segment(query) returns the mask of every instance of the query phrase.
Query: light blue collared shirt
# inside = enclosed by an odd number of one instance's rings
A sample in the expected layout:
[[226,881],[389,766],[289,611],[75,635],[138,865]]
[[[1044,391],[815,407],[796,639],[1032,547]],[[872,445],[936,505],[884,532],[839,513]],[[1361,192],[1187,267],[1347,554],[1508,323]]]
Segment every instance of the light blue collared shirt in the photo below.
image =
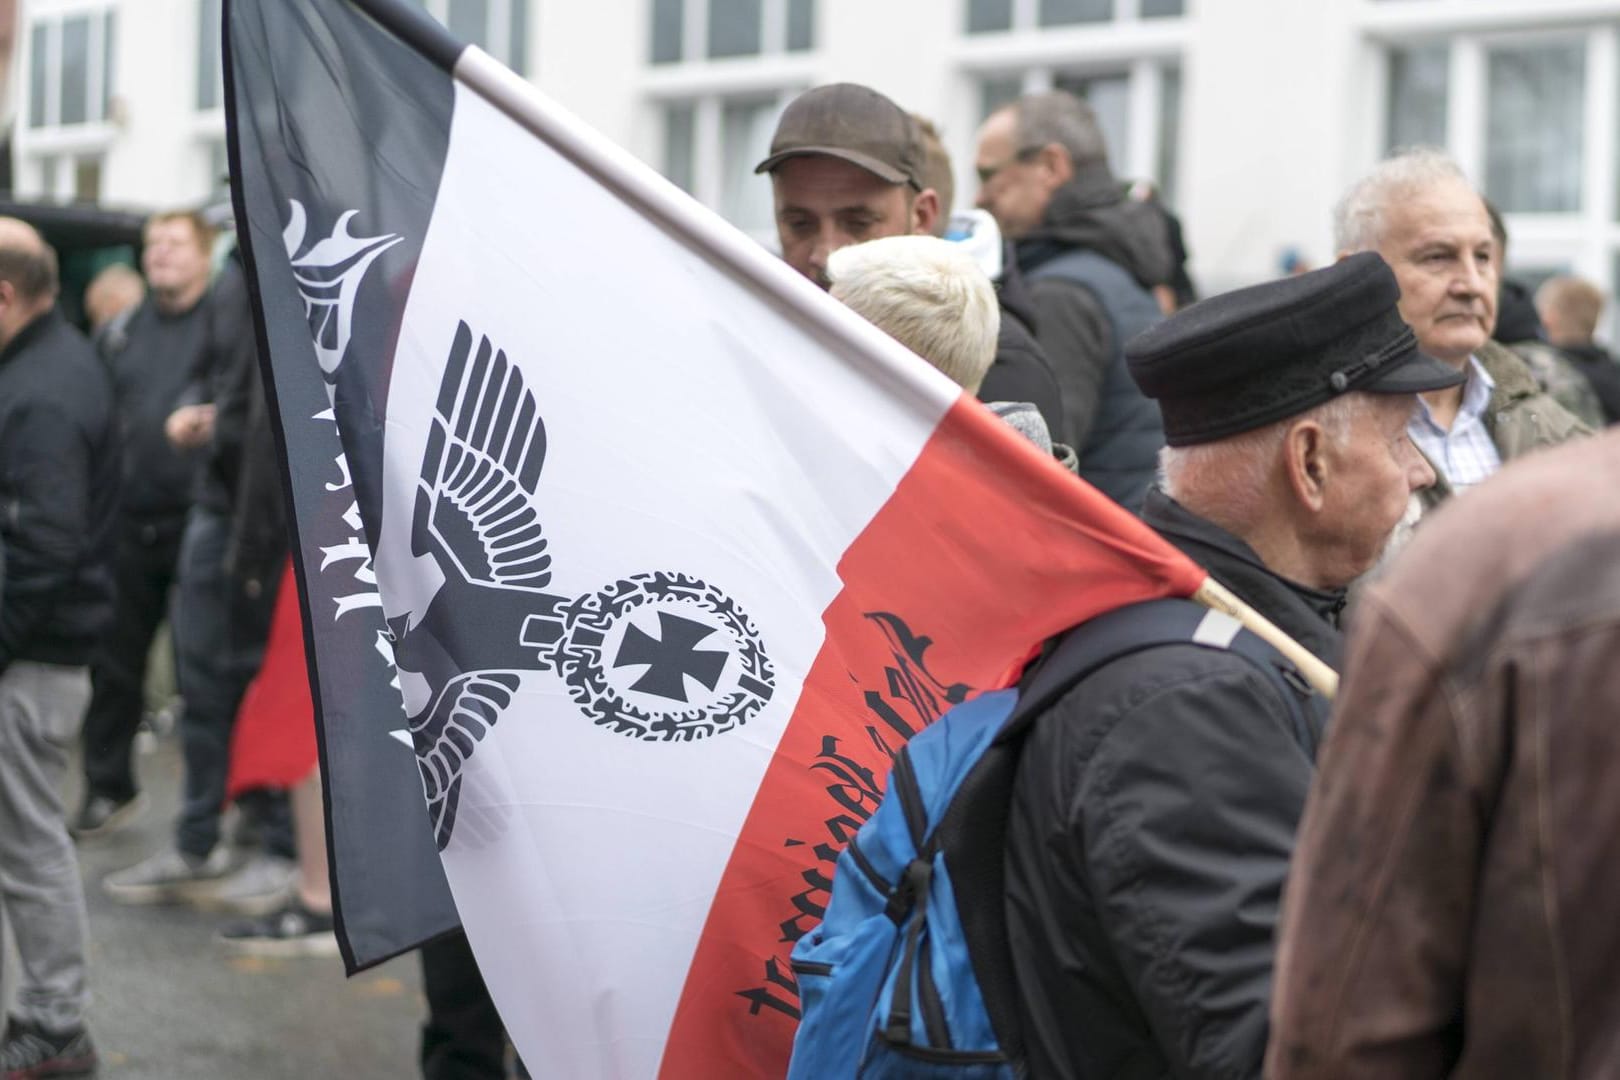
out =
[[1441,474],[1454,492],[1459,493],[1478,484],[1498,471],[1502,464],[1500,454],[1484,422],[1485,413],[1495,383],[1475,356],[1470,358],[1461,404],[1449,430],[1442,428],[1435,422],[1428,403],[1419,397],[1420,410],[1409,423],[1408,432],[1412,440]]

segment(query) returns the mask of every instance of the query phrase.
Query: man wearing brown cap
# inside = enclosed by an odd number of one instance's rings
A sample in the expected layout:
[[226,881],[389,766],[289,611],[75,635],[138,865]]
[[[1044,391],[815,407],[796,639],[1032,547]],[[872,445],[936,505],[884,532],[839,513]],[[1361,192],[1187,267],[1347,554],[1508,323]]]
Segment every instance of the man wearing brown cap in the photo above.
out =
[[915,120],[882,94],[863,86],[845,83],[814,88],[793,101],[783,113],[766,158],[754,171],[771,175],[777,226],[784,260],[801,274],[827,289],[826,262],[832,250],[885,236],[932,233],[941,212],[937,191],[924,186],[926,153],[921,130]]
[[[1323,730],[1324,702],[1278,663],[1262,664],[1231,649],[1236,626],[1215,635],[1207,617],[1190,639],[1137,649],[1102,665],[1037,714],[1020,755],[1005,843],[1006,917],[1024,1050],[1031,1076],[1256,1076],[1265,1050],[1273,950],[1281,893]],[[1397,310],[1399,290],[1389,266],[1370,252],[1317,272],[1228,294],[1188,307],[1126,345],[1130,372],[1165,418],[1164,486],[1148,492],[1142,519],[1260,613],[1329,665],[1339,660],[1338,616],[1348,584],[1374,564],[1414,491],[1432,484],[1435,475],[1405,434],[1418,394],[1459,384],[1461,373],[1423,355]]]
[[[930,128],[879,92],[854,84],[835,84],[808,90],[788,106],[779,123],[767,157],[755,170],[771,176],[781,254],[790,266],[825,289],[829,286],[827,259],[834,250],[864,241],[902,235],[941,235],[944,223],[951,180],[948,155]],[[1016,307],[1022,284],[989,269],[1004,315],[995,360],[981,387],[980,400],[1035,404],[1055,437],[1066,429],[1056,378],[1024,320],[1029,318],[1028,308]]]

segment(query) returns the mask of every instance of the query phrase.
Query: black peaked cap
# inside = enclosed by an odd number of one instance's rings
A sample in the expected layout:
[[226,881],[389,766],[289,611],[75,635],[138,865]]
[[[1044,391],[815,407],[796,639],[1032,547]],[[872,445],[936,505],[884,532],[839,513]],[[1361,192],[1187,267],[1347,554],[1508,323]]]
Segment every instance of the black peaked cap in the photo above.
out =
[[1144,394],[1159,401],[1168,445],[1181,446],[1217,441],[1300,414],[1347,392],[1412,393],[1458,385],[1464,381],[1463,373],[1420,352],[1415,335],[1398,314],[1399,287],[1392,271],[1378,254],[1365,251],[1320,270],[1219,295],[1191,305],[1127,342],[1125,350],[1131,374]]

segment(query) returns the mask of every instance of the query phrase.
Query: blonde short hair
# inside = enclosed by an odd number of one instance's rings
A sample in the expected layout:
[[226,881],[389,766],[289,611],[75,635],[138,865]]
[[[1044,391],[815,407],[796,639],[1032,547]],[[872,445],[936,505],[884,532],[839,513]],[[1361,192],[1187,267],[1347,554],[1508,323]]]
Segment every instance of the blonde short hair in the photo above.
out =
[[995,356],[1001,315],[993,284],[973,259],[956,244],[933,237],[908,235],[879,239],[837,250],[827,260],[832,295],[930,363],[970,392],[976,392]]
[[1583,279],[1571,276],[1555,276],[1544,282],[1535,294],[1535,304],[1538,309],[1555,313],[1563,327],[1585,341],[1590,341],[1593,337],[1605,303],[1604,294],[1597,286]]

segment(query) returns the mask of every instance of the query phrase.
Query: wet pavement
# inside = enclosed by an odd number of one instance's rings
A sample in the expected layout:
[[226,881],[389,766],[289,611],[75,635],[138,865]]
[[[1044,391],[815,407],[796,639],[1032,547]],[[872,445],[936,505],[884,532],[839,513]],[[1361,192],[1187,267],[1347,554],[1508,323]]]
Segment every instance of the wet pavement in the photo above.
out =
[[[155,740],[143,735],[146,746],[138,765],[151,805],[144,816],[117,834],[80,845],[90,919],[93,1002],[89,1025],[103,1061],[99,1076],[129,1080],[405,1080],[418,1075],[415,1058],[419,1023],[425,1011],[416,956],[405,956],[349,980],[338,958],[272,960],[231,957],[212,937],[231,918],[175,907],[126,907],[113,903],[100,889],[100,878],[157,850],[170,836],[180,788],[180,761],[173,737]],[[15,955],[8,953],[4,971],[15,972]],[[77,790],[69,791],[69,806],[77,808]]]

